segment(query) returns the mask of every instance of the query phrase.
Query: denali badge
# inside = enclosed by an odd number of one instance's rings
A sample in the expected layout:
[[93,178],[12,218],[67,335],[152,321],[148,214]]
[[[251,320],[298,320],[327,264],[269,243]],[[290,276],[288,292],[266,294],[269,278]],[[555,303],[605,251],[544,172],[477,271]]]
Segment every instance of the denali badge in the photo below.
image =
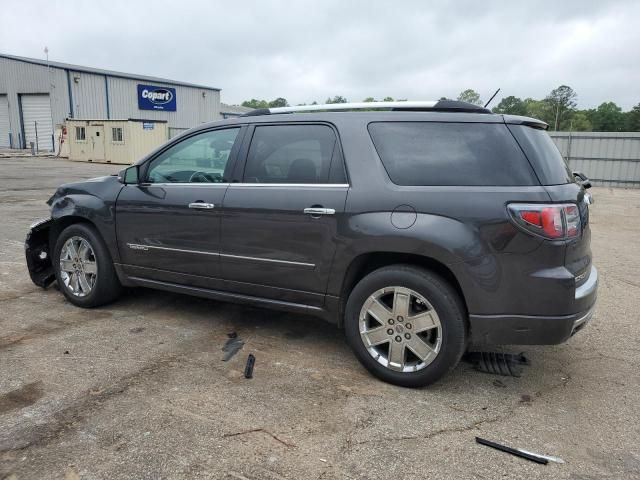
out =
[[143,245],[133,244],[128,243],[127,245],[130,249],[137,250],[147,251],[148,249],[149,248]]

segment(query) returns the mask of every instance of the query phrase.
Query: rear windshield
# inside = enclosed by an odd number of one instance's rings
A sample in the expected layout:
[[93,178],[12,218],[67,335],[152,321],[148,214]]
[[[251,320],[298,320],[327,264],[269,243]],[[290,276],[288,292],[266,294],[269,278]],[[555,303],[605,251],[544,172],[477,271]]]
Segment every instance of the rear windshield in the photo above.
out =
[[509,125],[509,128],[512,132],[534,168],[540,180],[543,185],[554,185],[570,183],[574,181],[573,177],[563,158],[555,144],[546,131],[523,125]]
[[413,122],[376,122],[370,124],[368,128],[377,151],[392,182],[398,185],[451,186],[525,186],[538,184],[530,165],[510,133],[504,124]]

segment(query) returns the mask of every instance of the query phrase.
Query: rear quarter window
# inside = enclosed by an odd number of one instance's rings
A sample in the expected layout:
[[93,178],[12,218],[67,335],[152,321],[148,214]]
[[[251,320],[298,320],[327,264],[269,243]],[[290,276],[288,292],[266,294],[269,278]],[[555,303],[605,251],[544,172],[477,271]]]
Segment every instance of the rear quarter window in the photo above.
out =
[[527,157],[533,166],[540,180],[543,185],[554,185],[565,184],[574,182],[574,178],[555,144],[546,131],[528,126],[524,125],[509,125],[509,128],[524,151]]
[[376,149],[392,182],[398,185],[415,186],[523,186],[538,185],[537,180],[529,163],[505,124],[414,122],[375,122],[368,125],[368,129]]

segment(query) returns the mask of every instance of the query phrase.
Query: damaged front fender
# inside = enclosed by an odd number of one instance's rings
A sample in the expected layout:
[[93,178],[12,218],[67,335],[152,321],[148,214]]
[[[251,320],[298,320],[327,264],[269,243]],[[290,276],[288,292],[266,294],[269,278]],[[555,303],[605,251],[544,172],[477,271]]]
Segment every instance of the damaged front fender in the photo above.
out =
[[51,259],[49,236],[50,230],[53,224],[54,220],[50,218],[38,221],[32,224],[25,241],[25,251],[27,266],[31,279],[35,285],[44,288],[48,287],[55,279],[55,275]]

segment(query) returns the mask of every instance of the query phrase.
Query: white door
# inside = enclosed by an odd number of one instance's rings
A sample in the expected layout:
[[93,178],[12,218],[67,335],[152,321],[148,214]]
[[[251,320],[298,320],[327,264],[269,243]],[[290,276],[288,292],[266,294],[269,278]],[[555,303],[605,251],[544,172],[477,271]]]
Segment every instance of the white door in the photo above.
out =
[[91,125],[87,127],[88,143],[89,141],[91,145],[92,153],[91,160],[96,161],[105,161],[105,152],[104,125]]
[[10,131],[9,117],[8,104],[8,99],[6,95],[0,95],[0,148],[10,148],[10,139],[9,135]]
[[30,142],[36,143],[36,136],[38,151],[53,151],[53,132],[49,96],[48,94],[23,94],[21,97],[22,115],[26,148],[30,148]]

